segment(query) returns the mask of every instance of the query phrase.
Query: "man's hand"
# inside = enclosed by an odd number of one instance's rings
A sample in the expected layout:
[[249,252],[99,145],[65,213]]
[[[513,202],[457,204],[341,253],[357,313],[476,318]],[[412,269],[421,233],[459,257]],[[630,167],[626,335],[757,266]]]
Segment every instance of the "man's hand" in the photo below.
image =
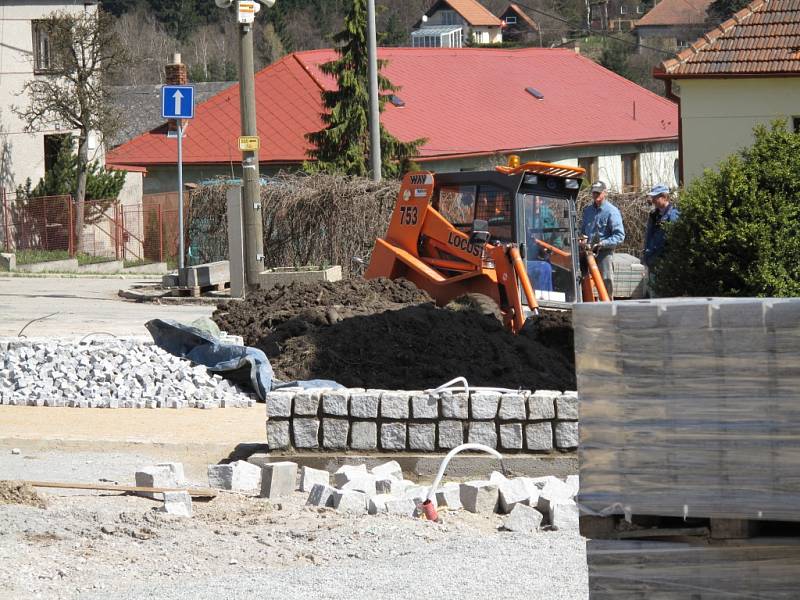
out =
[[601,243],[597,243],[592,246],[592,251],[595,255],[596,254],[603,248],[603,245]]

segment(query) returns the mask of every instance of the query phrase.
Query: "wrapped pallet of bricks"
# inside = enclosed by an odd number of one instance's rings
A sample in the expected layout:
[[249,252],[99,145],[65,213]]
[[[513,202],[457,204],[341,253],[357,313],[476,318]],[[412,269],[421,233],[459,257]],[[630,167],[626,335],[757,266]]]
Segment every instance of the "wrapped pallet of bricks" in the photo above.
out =
[[[710,533],[722,522],[746,537],[763,523],[770,535],[791,531],[779,525],[800,521],[800,299],[664,299],[658,300],[578,305],[574,312],[576,364],[580,403],[580,464],[582,531],[588,537],[594,536],[582,526],[589,518],[599,522],[609,535],[604,547],[606,576],[617,555],[622,569],[627,555],[622,545],[618,555],[608,549],[644,531],[619,531],[620,522],[626,529],[680,527],[692,534]],[[658,596],[626,594],[619,588],[620,596],[595,594],[597,555],[589,545],[591,598],[650,598]],[[644,578],[657,563],[660,550],[639,567]],[[702,598],[719,596],[667,595],[663,598]],[[670,542],[662,542],[665,558],[670,551]]]

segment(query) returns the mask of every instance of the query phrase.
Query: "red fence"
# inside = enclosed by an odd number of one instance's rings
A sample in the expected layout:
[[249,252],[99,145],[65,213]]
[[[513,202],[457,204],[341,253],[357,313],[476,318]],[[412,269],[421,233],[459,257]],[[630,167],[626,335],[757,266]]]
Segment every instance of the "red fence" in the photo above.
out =
[[84,202],[84,222],[80,243],[76,243],[75,228],[78,209],[70,196],[19,198],[0,189],[0,249],[6,252],[17,252],[25,250],[61,251],[73,256],[79,253],[97,257],[135,262],[162,262],[177,257],[177,210],[165,210],[159,202],[125,207],[115,202],[96,200]]

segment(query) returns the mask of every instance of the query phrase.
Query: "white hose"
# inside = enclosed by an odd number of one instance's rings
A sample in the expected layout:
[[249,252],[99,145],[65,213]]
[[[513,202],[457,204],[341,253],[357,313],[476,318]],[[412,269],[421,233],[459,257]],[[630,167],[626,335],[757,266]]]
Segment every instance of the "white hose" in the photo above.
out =
[[466,443],[455,448],[450,451],[443,460],[432,485],[429,490],[426,501],[433,501],[433,499],[449,462],[455,455],[465,450],[479,450],[494,456],[502,461],[502,455],[494,449],[482,444],[474,443]]
[[[506,388],[494,387],[478,387],[476,386],[470,387],[465,377],[459,376],[434,389],[430,389],[424,390],[425,393],[433,395],[438,395],[445,392],[466,392],[468,395],[471,391],[484,392],[513,393],[520,391],[519,390]],[[458,383],[461,382],[462,386],[455,386],[454,384]]]

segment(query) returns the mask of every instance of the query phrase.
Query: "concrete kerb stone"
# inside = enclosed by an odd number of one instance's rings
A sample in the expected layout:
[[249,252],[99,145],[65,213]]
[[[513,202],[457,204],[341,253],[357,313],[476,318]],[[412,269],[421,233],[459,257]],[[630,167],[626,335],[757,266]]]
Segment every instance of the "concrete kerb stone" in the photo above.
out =
[[334,488],[323,484],[315,484],[312,488],[306,503],[308,505],[320,507],[333,507],[333,496],[336,491]]
[[294,490],[296,485],[298,466],[295,462],[282,461],[281,462],[267,463],[262,468],[261,492],[259,496],[271,499],[290,495]]
[[359,491],[347,490],[333,490],[332,494],[333,500],[333,506],[337,511],[352,514],[363,514],[367,512],[368,508],[367,495]]
[[335,471],[333,475],[334,486],[340,489],[349,482],[357,478],[362,477],[368,474],[368,472],[365,464],[361,464],[357,465],[344,465]]
[[489,514],[495,512],[498,506],[499,498],[499,489],[497,485],[488,481],[471,481],[460,484],[460,500],[465,510],[475,513]]
[[539,530],[544,517],[537,509],[521,504],[516,504],[509,514],[503,520],[503,529],[513,532],[522,533],[534,533]]
[[452,510],[458,510],[463,508],[461,501],[460,483],[448,483],[438,489],[435,495],[438,506],[445,506]]
[[348,490],[357,491],[365,494],[369,497],[377,494],[376,483],[376,477],[373,475],[368,473],[355,477],[343,485],[338,488],[341,490]]
[[164,492],[164,503],[161,510],[168,514],[181,517],[192,517],[192,500],[190,494],[186,491],[177,491],[173,492]]
[[393,515],[408,516],[414,516],[417,508],[413,499],[409,498],[388,500],[386,503],[386,512]]
[[388,478],[393,478],[399,480],[403,480],[403,473],[401,465],[396,460],[391,460],[374,467],[369,471],[379,479]]
[[[164,488],[173,488],[178,486],[178,482],[176,481],[172,470],[166,466],[147,466],[135,472],[135,483],[137,487]],[[150,492],[139,492],[140,496],[155,499],[157,494],[160,496],[160,493]]]
[[207,471],[209,486],[213,488],[246,492],[260,490],[261,484],[261,468],[244,461],[236,461],[229,464],[223,464],[209,465]]
[[311,492],[314,486],[317,485],[329,486],[331,476],[329,472],[324,470],[316,469],[304,466],[300,470],[300,476],[299,489],[303,492]]

